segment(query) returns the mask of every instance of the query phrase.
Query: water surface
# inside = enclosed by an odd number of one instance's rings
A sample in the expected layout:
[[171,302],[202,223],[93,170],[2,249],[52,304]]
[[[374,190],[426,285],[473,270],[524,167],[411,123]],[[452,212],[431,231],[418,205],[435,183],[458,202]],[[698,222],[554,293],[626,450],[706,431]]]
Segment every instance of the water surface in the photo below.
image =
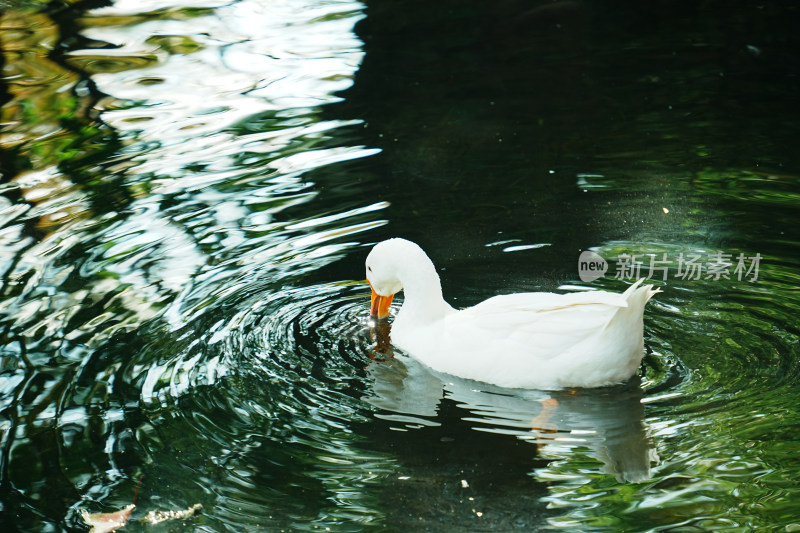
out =
[[[796,215],[799,203],[797,9],[776,2],[734,10],[705,3],[678,9],[672,3],[638,8],[578,3],[464,2],[384,4],[343,1],[162,2],[15,3],[4,11],[0,31],[4,61],[0,254],[0,504],[4,531],[85,531],[79,509],[108,513],[138,497],[129,530],[265,531],[698,530],[791,530],[800,526],[798,503],[800,278]],[[621,386],[578,391],[518,391],[436,374],[386,343],[387,332],[370,324],[362,261],[372,244],[393,235],[418,240],[438,266],[447,300],[464,307],[496,294],[577,287],[622,291],[632,280],[625,258],[663,267],[652,278],[664,290],[646,308],[646,355],[639,375]],[[155,528],[136,521],[149,510],[186,508],[202,503],[202,515]],[[578,255],[589,248],[609,261],[607,275],[589,283],[579,280]],[[685,261],[692,257],[705,269],[688,275]]]

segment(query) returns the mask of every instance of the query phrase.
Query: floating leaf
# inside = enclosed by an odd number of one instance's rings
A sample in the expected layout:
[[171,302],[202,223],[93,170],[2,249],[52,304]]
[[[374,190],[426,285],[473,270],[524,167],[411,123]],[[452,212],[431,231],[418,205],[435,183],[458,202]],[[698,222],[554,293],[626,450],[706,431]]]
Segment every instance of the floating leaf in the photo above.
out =
[[178,520],[187,518],[193,516],[202,510],[202,505],[198,503],[187,509],[183,510],[157,511],[149,511],[140,521],[149,523],[154,525],[169,520]]
[[99,513],[93,514],[83,509],[79,510],[84,521],[93,527],[89,533],[107,533],[115,531],[124,526],[130,517],[135,506],[133,503],[120,510],[112,513]]

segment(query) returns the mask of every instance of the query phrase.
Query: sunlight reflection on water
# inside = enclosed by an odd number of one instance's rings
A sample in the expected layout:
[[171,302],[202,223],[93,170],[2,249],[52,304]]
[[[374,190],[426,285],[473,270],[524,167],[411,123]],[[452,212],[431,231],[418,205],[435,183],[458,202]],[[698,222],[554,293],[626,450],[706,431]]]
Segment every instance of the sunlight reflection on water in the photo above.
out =
[[[63,132],[60,123],[43,115],[33,129],[23,120],[3,142],[16,142],[32,169],[15,177],[11,188],[28,202],[4,204],[3,260],[7,268],[3,313],[12,341],[4,347],[3,398],[29,398],[13,406],[21,413],[2,424],[18,437],[16,455],[39,446],[41,429],[56,424],[64,476],[81,494],[67,515],[73,526],[80,524],[76,508],[94,507],[116,492],[114,488],[150,462],[129,463],[130,454],[161,455],[166,428],[160,414],[177,421],[176,432],[184,432],[198,420],[212,442],[231,443],[221,435],[231,431],[218,416],[241,416],[249,442],[256,427],[278,415],[264,410],[274,401],[265,396],[263,405],[232,405],[229,397],[201,393],[227,379],[230,392],[229,366],[244,361],[227,346],[242,330],[221,325],[220,303],[241,302],[320,269],[359,244],[347,238],[385,223],[374,216],[389,205],[384,201],[319,202],[320,188],[307,174],[376,154],[380,150],[333,141],[340,130],[361,124],[356,120],[320,119],[321,107],[342,100],[336,93],[349,87],[364,54],[352,28],[363,16],[363,5],[356,2],[228,3],[122,2],[88,11],[77,19],[82,35],[64,57],[67,67],[89,75],[78,83],[68,74],[34,73],[42,91],[64,92],[71,84],[82,100],[66,102],[86,110],[76,132]],[[42,127],[76,136],[85,135],[106,157],[68,166],[60,165],[60,150],[43,151]],[[165,457],[157,462],[168,470],[148,473],[151,498],[206,499],[204,487],[198,492],[196,473],[188,476],[185,491],[160,493],[157,479],[172,468]],[[213,485],[223,488],[255,466],[228,458],[231,451],[211,451],[218,463],[232,462]],[[39,476],[21,472],[14,461],[10,472],[19,491],[35,492]],[[216,506],[221,517],[246,499],[232,484],[229,498]],[[152,422],[128,424],[139,403],[155,416]],[[330,489],[344,495],[345,476],[331,476]],[[303,499],[294,494],[292,507],[303,509]],[[31,237],[30,222],[46,234]],[[184,411],[198,392],[200,405]],[[55,31],[43,15],[42,31]],[[273,431],[261,426],[267,444]],[[181,463],[195,473],[198,462]],[[180,448],[179,435],[166,438]],[[261,521],[261,511],[245,521]],[[203,327],[210,335],[194,338]],[[284,396],[273,387],[274,400]]]

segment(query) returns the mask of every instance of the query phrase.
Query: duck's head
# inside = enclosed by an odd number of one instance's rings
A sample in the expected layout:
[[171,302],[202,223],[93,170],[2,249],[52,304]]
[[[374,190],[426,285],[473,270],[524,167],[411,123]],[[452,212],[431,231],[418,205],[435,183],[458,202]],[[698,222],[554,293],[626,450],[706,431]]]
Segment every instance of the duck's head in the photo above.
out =
[[394,295],[401,290],[403,286],[397,275],[397,266],[403,252],[397,248],[402,248],[403,244],[408,242],[401,239],[391,239],[377,244],[370,252],[365,263],[367,280],[372,289],[371,302],[371,316],[382,319],[388,316],[391,303]]

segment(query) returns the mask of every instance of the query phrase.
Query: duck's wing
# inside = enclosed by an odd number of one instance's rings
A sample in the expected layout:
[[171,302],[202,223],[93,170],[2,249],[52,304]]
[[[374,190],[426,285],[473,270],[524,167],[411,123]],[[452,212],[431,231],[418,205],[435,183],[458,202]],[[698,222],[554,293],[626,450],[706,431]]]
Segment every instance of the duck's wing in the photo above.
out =
[[602,331],[610,322],[619,310],[628,307],[628,291],[623,294],[600,291],[588,291],[568,294],[540,293],[523,293],[493,297],[473,307],[461,311],[448,318],[453,331],[464,332],[462,342],[479,343],[485,339],[506,344],[525,346],[546,357],[552,357]]

